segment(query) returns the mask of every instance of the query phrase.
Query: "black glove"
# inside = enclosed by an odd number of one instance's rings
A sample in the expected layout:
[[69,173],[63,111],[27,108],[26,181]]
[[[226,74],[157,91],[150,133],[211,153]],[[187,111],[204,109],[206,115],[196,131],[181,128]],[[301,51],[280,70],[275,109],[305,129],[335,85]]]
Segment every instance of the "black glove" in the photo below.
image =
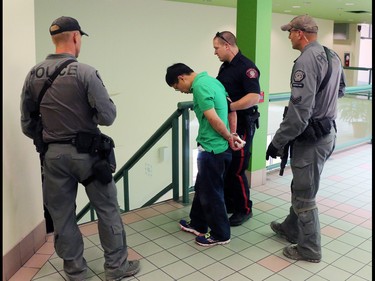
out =
[[266,153],[266,160],[269,160],[270,155],[273,158],[277,158],[277,154],[278,150],[272,143],[273,142],[271,142],[268,147]]

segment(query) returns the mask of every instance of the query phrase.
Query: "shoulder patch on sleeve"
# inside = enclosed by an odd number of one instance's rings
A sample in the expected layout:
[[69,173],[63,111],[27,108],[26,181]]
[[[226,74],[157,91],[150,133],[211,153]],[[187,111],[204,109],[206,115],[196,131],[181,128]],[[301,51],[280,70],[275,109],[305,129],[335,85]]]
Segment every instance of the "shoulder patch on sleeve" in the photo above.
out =
[[250,78],[253,79],[251,78],[256,78],[258,77],[258,73],[256,69],[252,68],[250,68],[246,71],[246,75]]
[[296,82],[301,82],[305,77],[306,76],[304,71],[300,70],[296,70],[293,75],[293,81]]
[[293,104],[297,104],[301,102],[302,101],[302,97],[300,96],[296,97],[292,96],[291,95],[290,100]]

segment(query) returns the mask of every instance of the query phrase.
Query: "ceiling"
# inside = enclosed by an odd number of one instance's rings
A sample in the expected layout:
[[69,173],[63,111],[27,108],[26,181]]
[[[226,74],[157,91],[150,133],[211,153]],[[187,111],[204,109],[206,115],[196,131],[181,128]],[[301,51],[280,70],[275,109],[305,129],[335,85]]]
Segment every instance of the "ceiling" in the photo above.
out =
[[[336,23],[353,23],[359,24],[363,23],[372,24],[372,7],[371,0],[272,0],[272,13],[290,14],[293,15],[308,14],[313,17],[324,19],[332,20]],[[237,4],[237,0],[168,0],[170,1],[183,2],[218,6],[231,7],[235,8]]]

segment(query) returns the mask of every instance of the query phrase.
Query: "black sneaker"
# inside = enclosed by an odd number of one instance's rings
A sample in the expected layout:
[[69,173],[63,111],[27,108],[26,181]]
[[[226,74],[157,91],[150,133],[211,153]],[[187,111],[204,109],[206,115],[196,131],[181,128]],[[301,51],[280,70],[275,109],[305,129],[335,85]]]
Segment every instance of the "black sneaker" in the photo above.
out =
[[319,263],[321,260],[320,258],[312,259],[313,258],[304,257],[298,252],[297,245],[291,245],[284,248],[283,251],[284,256],[294,260],[301,260],[315,263]]
[[129,260],[129,266],[125,273],[119,277],[114,278],[110,279],[106,279],[106,281],[119,281],[126,277],[129,277],[134,275],[139,272],[140,268],[140,264],[139,260]]
[[298,239],[287,235],[285,231],[283,229],[280,223],[278,223],[274,221],[273,220],[270,224],[271,229],[279,236],[285,239],[289,242],[293,244],[296,244],[298,241]]
[[202,246],[208,247],[217,245],[221,245],[228,244],[230,241],[230,239],[223,241],[216,240],[213,236],[210,235],[210,233],[206,233],[205,236],[197,236],[195,240],[196,240],[196,243]]
[[193,228],[190,224],[191,223],[185,220],[180,220],[179,224],[181,229],[182,230],[186,232],[192,233],[197,236],[203,236],[206,234],[202,233],[201,233]]
[[241,225],[252,217],[253,215],[252,211],[251,210],[249,214],[241,213],[236,213],[236,212],[229,218],[230,226],[237,226]]

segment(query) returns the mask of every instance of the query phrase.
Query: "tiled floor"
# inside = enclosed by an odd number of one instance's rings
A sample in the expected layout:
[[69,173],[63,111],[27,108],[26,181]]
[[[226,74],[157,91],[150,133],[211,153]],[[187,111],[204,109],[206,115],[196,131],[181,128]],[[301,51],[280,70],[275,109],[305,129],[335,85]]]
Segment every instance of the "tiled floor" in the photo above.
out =
[[[320,190],[317,197],[320,216],[323,258],[319,264],[291,260],[283,256],[281,250],[289,243],[275,236],[268,224],[274,220],[282,221],[289,209],[291,172],[287,167],[283,177],[278,176],[278,171],[268,172],[266,184],[252,189],[252,199],[254,203],[254,217],[241,226],[232,228],[232,235],[230,244],[210,248],[202,247],[194,243],[194,235],[180,231],[178,224],[179,219],[188,217],[190,205],[185,206],[176,202],[169,201],[127,213],[123,217],[126,228],[130,259],[137,258],[141,259],[141,271],[135,276],[124,280],[157,281],[180,280],[192,281],[218,280],[229,281],[262,280],[272,281],[301,280],[319,281],[324,280],[348,280],[353,281],[372,280],[372,147],[369,143],[349,150],[335,153],[328,161],[323,172]],[[48,242],[9,280],[14,281],[65,281],[65,276],[62,270],[62,260],[54,253],[52,237],[49,236]],[[103,269],[103,256],[98,237],[96,223],[81,225],[85,243],[85,257],[88,262],[89,274],[87,280],[96,281],[104,280]]]

